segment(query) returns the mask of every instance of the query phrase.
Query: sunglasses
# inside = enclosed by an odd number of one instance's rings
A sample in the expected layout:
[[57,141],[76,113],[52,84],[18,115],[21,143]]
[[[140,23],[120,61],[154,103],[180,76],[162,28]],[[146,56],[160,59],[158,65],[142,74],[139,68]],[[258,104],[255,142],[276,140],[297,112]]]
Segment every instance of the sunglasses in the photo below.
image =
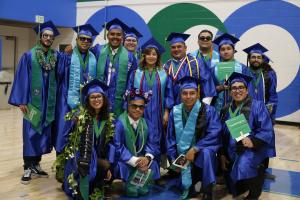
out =
[[79,40],[82,42],[86,42],[91,43],[92,42],[92,38],[83,37],[79,37]]
[[211,41],[212,39],[212,37],[208,36],[207,37],[203,36],[199,37],[199,40],[204,41],[206,40],[207,41]]
[[131,104],[129,104],[129,106],[136,110],[138,107],[141,111],[142,110],[145,108],[145,105]]

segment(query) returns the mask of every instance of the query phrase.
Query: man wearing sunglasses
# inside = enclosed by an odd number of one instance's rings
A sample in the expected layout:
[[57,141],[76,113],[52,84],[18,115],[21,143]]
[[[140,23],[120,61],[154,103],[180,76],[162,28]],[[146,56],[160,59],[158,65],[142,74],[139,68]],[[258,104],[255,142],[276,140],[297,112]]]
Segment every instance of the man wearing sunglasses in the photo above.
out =
[[[146,103],[150,101],[150,93],[145,93],[138,89],[132,89],[130,90],[126,90],[124,97],[128,102],[128,106],[127,111],[124,111],[119,117],[116,123],[115,133],[114,137],[115,153],[116,153],[114,167],[114,173],[115,177],[123,180],[126,184],[126,195],[129,196],[134,197],[147,194],[149,191],[148,184],[151,179],[156,180],[160,178],[159,164],[159,140],[154,132],[148,131],[153,129],[150,128],[151,124],[147,124],[143,116]],[[133,183],[136,172],[140,172],[147,178],[149,170],[152,170],[148,180],[143,186],[139,186]]]
[[212,40],[213,38],[213,34],[210,30],[204,29],[198,35],[198,41],[199,49],[198,49],[191,53],[194,57],[202,59],[205,64],[210,68],[216,65],[219,61],[219,53],[213,49],[213,44]]
[[68,138],[71,127],[71,121],[64,121],[65,114],[75,108],[79,105],[81,101],[80,96],[80,86],[84,83],[91,79],[96,78],[96,67],[97,61],[95,56],[90,50],[92,43],[92,37],[98,35],[98,32],[89,24],[78,26],[72,29],[77,33],[76,44],[71,53],[72,54],[62,54],[59,59],[58,64],[62,70],[60,73],[63,76],[59,80],[58,94],[56,110],[57,110],[56,117],[56,126],[55,143],[54,145],[57,153],[61,153],[68,140]]
[[57,68],[58,52],[51,48],[55,37],[60,34],[54,24],[50,21],[48,21],[35,27],[34,29],[38,35],[39,41],[37,45],[29,51],[23,54],[18,65],[11,93],[8,101],[10,105],[18,106],[24,115],[23,122],[23,150],[24,174],[21,179],[21,183],[25,184],[29,184],[33,176],[38,177],[48,177],[47,173],[40,168],[40,162],[43,154],[51,153],[52,148],[52,144],[51,140],[53,136],[51,131],[54,127],[55,109],[57,89],[57,72],[60,70]]

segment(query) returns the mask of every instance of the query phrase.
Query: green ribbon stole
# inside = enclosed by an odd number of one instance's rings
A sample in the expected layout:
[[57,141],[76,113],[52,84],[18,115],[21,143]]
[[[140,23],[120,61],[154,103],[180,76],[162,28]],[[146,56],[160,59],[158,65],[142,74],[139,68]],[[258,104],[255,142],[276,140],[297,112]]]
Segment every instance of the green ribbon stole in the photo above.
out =
[[154,81],[156,77],[155,78],[157,70],[153,70],[151,73],[151,77],[149,71],[149,70],[146,69],[145,72],[146,79],[148,86],[152,89]]
[[[32,49],[31,50],[32,73],[31,82],[31,104],[37,108],[38,110],[42,112],[42,95],[43,87],[42,89],[43,82],[42,65],[41,67],[37,59],[36,50],[38,48],[42,48],[38,45],[37,45]],[[48,72],[49,80],[48,96],[47,103],[46,113],[46,117],[45,124],[41,124],[37,127],[32,127],[40,134],[42,130],[42,126],[46,127],[47,126],[54,120],[55,111],[56,99],[56,82],[55,69],[54,69]],[[50,57],[55,53],[53,49],[49,48],[46,60],[48,62]]]
[[230,118],[232,118],[236,117],[239,113],[240,115],[240,111],[243,106],[244,103],[240,104],[235,110],[234,113],[231,108],[232,107],[232,103],[230,103],[229,108],[228,112],[229,111]]
[[[127,146],[127,148],[133,156],[137,156],[137,154],[141,152],[144,148],[147,139],[148,133],[148,127],[144,118],[140,118],[137,128],[137,133],[135,133],[131,125],[130,124],[127,111],[124,111],[119,117],[119,119],[123,125],[125,130],[126,148]],[[136,142],[140,135],[141,138],[142,136],[142,144],[140,148],[140,149],[137,150],[136,147]]]
[[[126,88],[126,84],[128,69],[128,52],[125,47],[121,46],[117,49],[119,50],[113,58],[109,44],[107,44],[102,47],[102,50],[99,57],[97,65],[97,78],[101,80],[104,80],[106,64],[107,62],[107,58],[108,56],[112,65],[113,66],[106,66],[109,67],[114,68],[118,67],[118,75],[117,80],[116,89],[114,97],[115,97],[114,106],[114,112],[118,117],[123,111],[122,104],[123,100],[122,96]],[[106,83],[109,85],[110,87],[110,83]]]
[[78,57],[80,62],[80,67],[81,65],[84,71],[85,71],[86,68],[88,64],[89,60],[89,53],[88,51],[85,59],[85,63],[83,60],[81,53],[79,51],[77,45],[74,49],[75,52]]
[[106,123],[106,120],[100,121],[100,127],[98,124],[98,120],[95,118],[93,118],[93,127],[97,140],[101,134],[104,127]]
[[260,81],[262,77],[262,69],[259,69],[258,73],[257,73],[253,70],[251,70],[254,75],[255,75],[256,79],[255,81],[253,78],[251,82],[252,84],[255,88],[255,92],[257,93],[257,88]]

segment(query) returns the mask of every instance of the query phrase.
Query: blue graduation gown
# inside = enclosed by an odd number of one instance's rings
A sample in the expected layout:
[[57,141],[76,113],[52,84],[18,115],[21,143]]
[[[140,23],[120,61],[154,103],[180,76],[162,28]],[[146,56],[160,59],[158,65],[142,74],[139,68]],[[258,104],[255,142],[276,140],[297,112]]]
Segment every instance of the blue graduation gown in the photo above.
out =
[[[213,105],[218,113],[220,112],[224,105],[228,104],[229,101],[230,103],[230,97],[228,91],[221,91],[223,92],[219,92]],[[241,73],[246,75],[251,76],[251,74],[249,68],[243,64],[237,61],[235,61],[235,72]],[[224,80],[219,80],[218,77],[218,70],[216,66],[215,66],[210,69],[211,71],[211,75],[212,75],[215,86],[223,85],[224,84]]]
[[[130,172],[133,168],[133,167],[126,163],[133,156],[129,150],[126,146],[126,141],[125,130],[124,126],[120,120],[118,119],[116,122],[115,132],[114,139],[115,153],[114,172],[114,176],[115,178],[119,178],[127,182],[130,176]],[[160,173],[159,166],[157,158],[157,155],[159,155],[159,144],[156,139],[152,132],[148,132],[147,140],[144,146],[144,149],[136,156],[143,156],[147,153],[153,154],[154,158],[151,165],[150,164],[150,168],[153,173],[153,174],[152,178],[155,180],[159,178],[160,178]],[[136,145],[136,150],[137,148],[138,150],[142,143],[141,138],[138,138]]]
[[[101,182],[100,186],[101,185],[103,185],[104,179],[106,176],[107,171],[102,170],[102,169],[97,166],[97,159],[106,159],[111,162],[114,158],[114,148],[112,139],[105,144],[105,128],[104,128],[101,133],[99,137],[97,139],[95,133],[94,134],[94,142],[92,152],[92,157],[90,165],[89,174],[88,172],[89,177],[89,181],[90,187],[92,182]],[[75,158],[70,159],[66,162],[64,174],[64,178],[63,189],[69,199],[73,199],[73,194],[72,196],[73,191],[70,187],[68,181],[68,176],[72,173],[74,173],[74,176],[78,183],[79,183],[80,179],[80,176],[77,168],[77,164],[76,161],[79,157],[79,152],[76,152]],[[91,194],[93,189],[93,188],[89,187],[90,191]],[[101,179],[100,180],[96,179],[95,180],[96,176]],[[101,173],[100,177],[96,174],[98,174]]]
[[[253,83],[254,82],[258,79],[257,78],[255,74],[250,70],[252,77],[253,78],[251,84],[249,84],[249,88],[248,88],[250,96],[254,99],[261,101],[265,103],[265,105],[269,104],[273,104],[272,112],[270,113],[272,120],[275,120],[276,115],[276,111],[278,102],[278,98],[276,90],[277,86],[277,78],[276,74],[274,70],[267,71],[269,79],[270,79],[270,85],[269,90],[270,91],[265,91],[265,84],[266,80],[264,80],[264,78],[263,74],[262,74],[259,82],[257,88],[257,92],[255,91],[255,87]],[[269,93],[269,97],[270,98],[266,99],[266,93],[268,92]]]
[[208,60],[206,62],[203,56],[199,57],[200,52],[199,52],[200,50],[198,49],[194,51],[190,54],[195,57],[203,60],[203,61],[206,65],[207,66],[210,68],[214,67],[219,61],[220,63],[220,56],[218,52],[214,50],[212,52],[212,58],[211,58]]
[[[252,138],[260,139],[265,144],[258,149],[254,149],[246,148],[244,152],[239,155],[236,154],[236,150],[237,144],[236,140],[232,138],[224,122],[223,129],[222,139],[223,147],[231,160],[235,163],[234,164],[231,170],[230,177],[233,183],[239,180],[247,179],[252,178],[257,176],[257,166],[262,163],[265,158],[272,157],[276,156],[275,149],[275,137],[272,124],[272,121],[266,108],[263,102],[254,100],[252,100],[252,104],[250,107],[250,112],[248,122],[251,129],[250,136],[247,137]],[[225,117],[225,121],[230,118],[228,111]]]
[[[119,65],[120,61],[118,61],[118,63],[115,67],[115,71],[111,72],[111,74],[109,77],[109,67],[110,59],[108,55],[107,55],[104,72],[104,77],[103,75],[104,80],[101,81],[104,81],[109,87],[109,88],[107,92],[107,96],[109,100],[110,111],[113,112],[115,111],[115,103],[116,99],[123,99],[123,96],[116,96],[117,84],[119,69]],[[128,53],[128,62],[127,66],[126,83],[124,87],[125,91],[121,94],[123,95],[125,93],[126,87],[128,83],[130,75],[133,71],[137,69],[137,62],[135,57],[133,53],[129,52]],[[101,51],[103,47],[98,44],[91,48],[91,50],[96,56],[99,60],[99,58],[102,52]],[[121,113],[114,113],[118,115]],[[124,103],[123,101],[122,106],[122,108]]]
[[[216,153],[221,145],[220,136],[221,138],[221,132],[222,126],[218,114],[212,106],[206,105],[205,116],[206,114],[206,130],[204,135],[202,138],[195,142],[194,146],[190,147],[195,147],[198,151],[192,164],[202,169],[202,177],[199,178],[204,186],[205,187],[212,183],[216,182],[215,172],[216,168]],[[167,132],[167,155],[170,161],[174,161],[179,155],[177,152],[177,146],[175,130],[174,117],[173,109],[170,114],[168,123]],[[194,136],[194,140],[196,139]]]
[[[147,76],[145,76],[145,72],[138,68],[137,71],[131,74],[129,83],[127,87],[129,89],[134,88],[132,87],[138,88],[145,92],[152,91],[152,95],[149,102],[147,104],[144,111],[144,117],[148,125],[149,132],[153,133],[156,143],[160,143],[160,139],[164,139],[163,135],[164,131],[163,126],[163,117],[165,105],[164,106],[164,101],[167,97],[169,93],[166,89],[167,79],[167,75],[163,69],[157,71],[153,71],[152,74],[153,78],[155,78],[153,82],[153,86],[148,85],[147,80]],[[164,141],[160,144],[164,145]],[[160,77],[159,73],[162,74]]]
[[[174,93],[167,98],[166,99],[166,106],[169,110],[173,108],[172,107],[181,103],[180,90],[180,86],[178,80],[186,76],[192,76],[198,78],[199,78],[199,72],[200,74],[200,98],[202,99],[206,97],[213,97],[217,95],[213,81],[212,76],[211,78],[210,70],[206,67],[201,59],[196,59],[192,56],[188,54],[187,56],[190,62],[191,68],[191,73],[189,67],[188,62],[185,61],[180,69],[179,68],[177,72],[178,74],[177,75],[172,73],[172,59],[168,60],[163,66],[166,71],[167,71],[168,75],[167,88],[171,91],[169,92]],[[180,62],[179,66],[180,66],[182,62]],[[197,62],[198,64],[198,70],[197,67]]]
[[[49,83],[49,77],[43,69],[42,71],[42,77],[39,78],[42,80],[42,86],[41,93],[42,91],[41,99],[42,117],[41,121],[42,127],[41,134],[34,130],[31,124],[27,120],[23,119],[23,156],[40,156],[47,153],[50,153],[52,149],[52,129],[54,125],[54,122],[45,127],[44,125],[46,118],[47,101],[48,97]],[[31,87],[32,71],[32,54],[30,50],[22,55],[21,59],[20,59],[14,79],[13,87],[12,88],[8,103],[15,106],[26,105],[32,101]],[[60,76],[60,69],[56,66],[56,77]],[[56,52],[58,57],[59,57],[58,52]]]
[[[71,60],[72,56],[67,54],[62,54],[58,61],[58,65],[61,70],[61,76],[58,83],[56,111],[56,128],[54,138],[55,143],[54,144],[56,151],[60,153],[68,142],[69,133],[71,129],[72,125],[72,121],[65,121],[64,116],[74,108],[74,105],[68,105],[68,94],[69,84],[70,72]],[[80,66],[81,78],[80,83],[82,84],[87,81],[87,77],[82,74],[89,74],[90,76],[95,78],[96,74],[96,66],[90,66],[88,64],[85,70]],[[85,55],[82,55],[83,60],[85,57]],[[78,100],[81,98],[78,96]],[[91,72],[94,71],[94,73]]]

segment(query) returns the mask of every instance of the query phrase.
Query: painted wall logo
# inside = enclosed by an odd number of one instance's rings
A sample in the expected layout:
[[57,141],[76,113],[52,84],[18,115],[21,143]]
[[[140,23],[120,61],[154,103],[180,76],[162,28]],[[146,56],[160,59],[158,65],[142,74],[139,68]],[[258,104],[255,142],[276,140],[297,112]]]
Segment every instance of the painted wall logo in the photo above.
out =
[[[286,45],[281,48],[272,49],[272,44],[282,44],[278,41],[273,41],[268,47],[272,52],[280,50],[288,55],[294,54],[300,59],[299,53],[300,39],[300,27],[296,25],[296,20],[300,18],[300,8],[290,3],[282,1],[256,1],[245,5],[236,10],[223,22],[211,11],[201,5],[189,3],[180,3],[171,5],[161,10],[152,17],[147,24],[141,16],[132,9],[122,6],[109,6],[98,11],[91,16],[86,23],[93,23],[100,33],[103,29],[98,24],[105,24],[105,19],[108,21],[116,17],[124,21],[130,26],[136,27],[143,35],[139,43],[141,45],[152,36],[158,41],[165,46],[167,51],[163,57],[164,62],[169,56],[169,47],[165,43],[165,37],[171,32],[183,32],[197,25],[208,25],[216,28],[221,32],[235,33],[236,37],[244,38],[253,31],[258,33],[262,26],[269,27],[282,32],[286,32],[290,35],[290,39],[294,44],[288,45],[295,47],[291,49],[286,49]],[[293,63],[287,70],[290,74],[289,78],[283,78],[283,83],[278,85],[285,85],[280,90],[278,94],[279,102],[277,114],[277,118],[287,116],[299,110],[300,102],[300,74],[299,65],[300,61],[294,59],[294,62],[290,62],[288,56],[278,57],[273,57],[273,52],[270,59],[276,60],[275,64],[280,64],[283,66],[277,66],[281,70],[276,69],[279,81],[283,73],[282,73],[281,68],[286,67],[285,63]],[[285,36],[278,36],[278,39],[284,40]],[[256,43],[255,37],[249,45]]]

